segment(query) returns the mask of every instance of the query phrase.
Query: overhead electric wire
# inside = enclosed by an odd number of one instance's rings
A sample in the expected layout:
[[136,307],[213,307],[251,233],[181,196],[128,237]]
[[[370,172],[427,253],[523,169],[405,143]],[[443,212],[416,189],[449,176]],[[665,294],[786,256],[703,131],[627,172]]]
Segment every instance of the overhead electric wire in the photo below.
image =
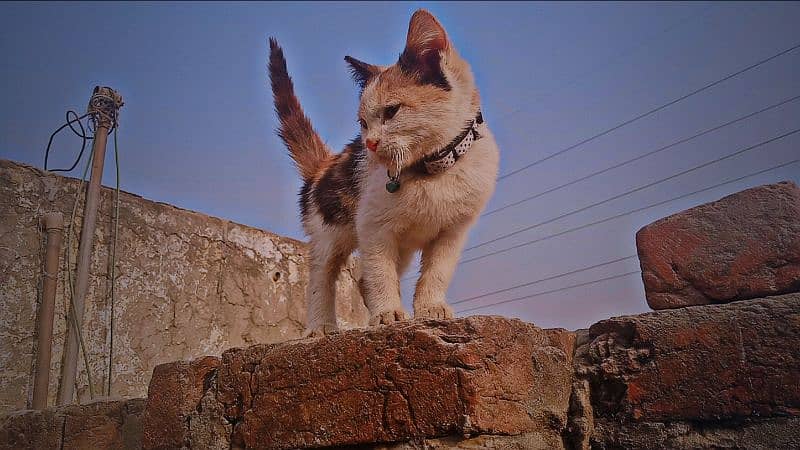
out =
[[636,274],[640,274],[639,270],[635,271],[629,272],[623,274],[612,276],[590,281],[550,290],[505,300],[485,305],[480,305],[457,311],[455,313],[462,313],[485,308],[522,300],[538,297],[544,295],[555,293],[579,287],[595,284]]
[[501,293],[529,286],[574,274],[609,265],[637,257],[637,253],[620,258],[589,266],[563,273],[538,279],[537,280],[520,284],[506,288],[493,291],[451,302],[452,305],[463,303]]
[[[651,208],[707,191],[729,184],[762,174],[800,162],[800,158],[791,161],[767,168],[759,171],[721,182],[711,186],[642,207],[586,224],[568,229],[563,231],[540,238],[522,243],[511,247],[475,257],[459,262],[458,265],[464,264],[529,245],[547,240],[566,234],[577,231]],[[483,294],[454,302],[453,304],[460,303],[519,288],[545,281],[617,262],[617,260],[607,262],[568,272],[527,283]],[[407,276],[400,281],[408,281],[414,278],[412,276]],[[629,258],[636,255],[632,255],[626,258],[621,258],[620,260]]]
[[510,247],[498,250],[461,261],[459,265],[464,264],[506,252],[566,234],[572,232],[577,231],[622,217],[677,200],[735,182],[796,163],[800,160],[794,160],[770,168],[716,184],[703,189],[698,190],[662,201],[651,204],[609,217],[565,230],[546,236],[518,244]]
[[545,195],[588,179],[608,172],[631,163],[672,148],[718,130],[742,121],[800,99],[800,95],[797,95],[748,114],[697,133],[664,146],[655,149],[643,154],[589,174],[566,183],[561,184],[525,198],[494,209],[485,213],[480,217],[485,217],[535,199]]
[[793,51],[800,47],[799,43],[784,50],[710,83],[650,110],[646,112],[633,117],[567,147],[549,155],[498,177],[498,181],[505,179],[560,155],[603,136],[673,105],[709,89],[726,81],[762,65],[768,62]]
[[669,176],[624,192],[608,198],[557,216],[522,228],[499,236],[464,249],[464,251],[468,251],[505,239],[530,230],[556,221],[600,205],[607,203],[625,196],[654,186],[673,179],[739,155],[780,139],[790,136],[800,131],[800,128],[795,130],[734,152],[707,162],[679,172]]
[[[589,69],[584,71],[577,76],[572,78],[565,83],[558,86],[561,89],[573,85],[587,75],[592,74],[596,74],[605,70],[615,62],[628,54],[639,51],[638,47],[646,47],[645,43],[653,40],[654,37],[667,33],[688,23],[693,21],[698,20],[702,23],[708,16],[711,11],[711,7],[709,6],[702,9],[698,12],[693,12],[657,32],[650,35],[641,37],[636,39],[636,44],[605,59],[605,64],[600,66],[596,65],[591,65]],[[553,95],[554,91],[549,91],[535,96],[522,98],[527,104]],[[497,120],[501,120],[518,113],[524,110],[524,106],[519,106],[512,110],[502,113],[497,116]]]

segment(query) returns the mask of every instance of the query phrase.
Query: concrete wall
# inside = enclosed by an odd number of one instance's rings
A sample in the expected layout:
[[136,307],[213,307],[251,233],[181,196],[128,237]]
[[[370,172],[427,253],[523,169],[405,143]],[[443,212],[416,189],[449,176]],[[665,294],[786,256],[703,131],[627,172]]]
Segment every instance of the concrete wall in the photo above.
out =
[[[300,336],[305,321],[305,288],[307,281],[307,255],[305,243],[122,192],[116,276],[117,282],[113,335],[112,396],[145,397],[153,367],[161,363],[221,352],[231,347],[285,341]],[[0,412],[26,408],[32,395],[37,315],[41,292],[44,235],[38,228],[39,219],[44,212],[61,211],[68,222],[79,184],[77,180],[49,174],[26,165],[0,160]],[[103,188],[95,238],[84,326],[90,369],[96,389],[106,385],[109,374],[110,272],[113,190]],[[357,288],[357,264],[352,260],[339,280],[338,312],[345,328],[366,324],[367,312]],[[60,377],[66,322],[65,248],[62,248],[50,381],[50,406],[54,403]],[[83,402],[89,399],[85,365],[79,357],[78,393]],[[76,231],[70,256],[74,265],[82,213],[80,208],[74,223]]]

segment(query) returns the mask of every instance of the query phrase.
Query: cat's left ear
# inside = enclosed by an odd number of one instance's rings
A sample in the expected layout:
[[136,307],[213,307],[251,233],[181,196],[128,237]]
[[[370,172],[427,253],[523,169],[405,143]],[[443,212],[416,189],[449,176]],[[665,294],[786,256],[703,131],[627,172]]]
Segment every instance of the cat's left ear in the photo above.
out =
[[345,61],[349,64],[352,77],[360,87],[363,90],[370,81],[381,72],[380,67],[364,62],[350,56],[345,56]]
[[400,57],[398,63],[403,72],[416,77],[424,84],[432,84],[447,90],[451,89],[441,66],[442,54],[449,50],[451,46],[445,30],[435,17],[428,10],[420,9],[413,14],[409,24],[406,47]]

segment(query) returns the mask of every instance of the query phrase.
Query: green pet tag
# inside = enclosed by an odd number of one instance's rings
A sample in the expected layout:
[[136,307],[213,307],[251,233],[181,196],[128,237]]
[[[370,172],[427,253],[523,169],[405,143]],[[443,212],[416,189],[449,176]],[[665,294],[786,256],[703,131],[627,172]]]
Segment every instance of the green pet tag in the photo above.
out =
[[390,193],[394,193],[398,191],[400,187],[400,183],[399,180],[395,179],[390,179],[386,184],[386,190]]

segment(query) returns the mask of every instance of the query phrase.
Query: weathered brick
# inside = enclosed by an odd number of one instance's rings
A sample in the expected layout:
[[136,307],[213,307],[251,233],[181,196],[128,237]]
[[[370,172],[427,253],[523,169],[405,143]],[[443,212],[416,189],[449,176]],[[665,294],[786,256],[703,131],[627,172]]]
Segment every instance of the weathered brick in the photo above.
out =
[[143,449],[171,449],[184,447],[189,440],[189,425],[186,418],[196,412],[205,393],[210,388],[220,362],[219,358],[209,356],[189,362],[183,361],[159,365],[154,370],[148,390],[148,397],[142,419],[143,432],[142,445]]
[[670,449],[674,450],[717,449],[736,449],[759,450],[794,449],[800,448],[800,417],[772,417],[765,419],[750,419],[738,421],[694,422],[687,421],[621,423],[615,420],[601,420],[596,424],[595,433],[592,437],[591,448],[595,450],[628,449],[655,450]]
[[144,399],[116,400],[102,399],[87,404],[66,406],[39,411],[35,410],[23,410],[0,416],[0,449],[31,450],[59,449],[70,450],[94,449],[99,450],[135,450],[141,448],[141,427],[140,418],[144,404]]
[[224,406],[228,420],[234,423],[233,444],[248,448],[297,448],[389,442],[454,435],[539,433],[545,440],[561,442],[560,435],[565,426],[572,376],[573,334],[562,330],[543,330],[520,321],[490,316],[442,321],[405,322],[383,327],[339,333],[325,338],[232,350],[224,353],[218,375],[218,399]]
[[641,229],[636,236],[637,245],[648,304],[654,309],[666,309],[694,305],[721,303],[800,291],[800,189],[790,181],[744,190],[714,202],[696,207],[660,220]]
[[589,341],[576,350],[576,363],[579,374],[590,380],[592,405],[595,418],[635,421],[712,421],[771,416],[800,416],[800,292],[768,298],[722,305],[699,306],[610,319],[599,322],[589,329]]

